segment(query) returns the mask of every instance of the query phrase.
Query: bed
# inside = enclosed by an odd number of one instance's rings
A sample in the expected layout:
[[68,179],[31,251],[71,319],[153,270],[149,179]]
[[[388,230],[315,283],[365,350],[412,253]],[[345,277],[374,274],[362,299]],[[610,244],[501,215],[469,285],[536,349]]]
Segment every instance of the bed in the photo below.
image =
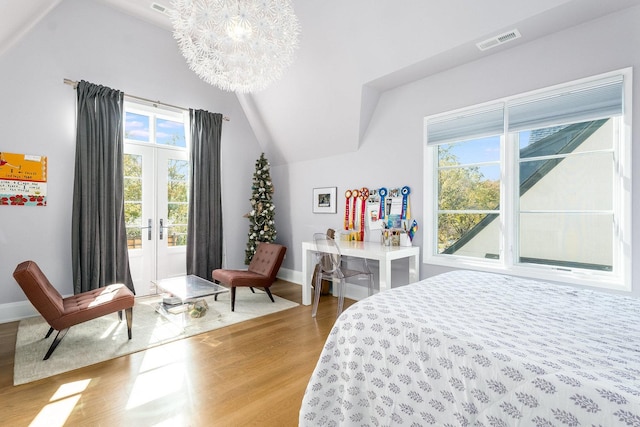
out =
[[301,426],[595,426],[640,426],[640,299],[495,274],[466,271],[455,271],[380,293],[356,303],[342,313],[331,331],[307,386],[298,418]]

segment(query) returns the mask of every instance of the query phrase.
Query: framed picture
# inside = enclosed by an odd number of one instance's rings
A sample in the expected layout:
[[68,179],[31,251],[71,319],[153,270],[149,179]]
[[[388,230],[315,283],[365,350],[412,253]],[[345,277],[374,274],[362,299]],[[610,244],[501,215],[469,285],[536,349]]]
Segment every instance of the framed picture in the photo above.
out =
[[336,197],[337,187],[326,187],[322,188],[313,188],[313,213],[337,213]]

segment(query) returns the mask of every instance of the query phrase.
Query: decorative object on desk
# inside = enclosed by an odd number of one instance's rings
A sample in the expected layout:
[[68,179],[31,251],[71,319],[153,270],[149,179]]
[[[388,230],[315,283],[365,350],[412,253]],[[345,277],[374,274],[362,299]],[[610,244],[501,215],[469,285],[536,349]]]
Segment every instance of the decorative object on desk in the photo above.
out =
[[235,2],[223,2],[216,0],[173,0],[170,15],[175,39],[190,68],[203,80],[224,90],[243,93],[263,90],[273,82],[279,79],[285,70],[293,61],[294,53],[298,46],[300,28],[290,0],[246,0]]
[[251,211],[246,215],[250,221],[247,246],[245,253],[245,264],[249,265],[255,253],[257,246],[260,242],[274,242],[277,234],[275,226],[275,207],[273,203],[273,198],[274,188],[270,176],[270,165],[263,152],[260,157],[256,162],[252,186]]
[[418,224],[416,220],[414,218],[411,223],[411,225],[408,232],[410,238],[413,242],[413,239],[418,229]]
[[337,187],[325,187],[321,188],[313,188],[313,213],[329,213],[333,214],[337,213],[337,203],[336,201]]

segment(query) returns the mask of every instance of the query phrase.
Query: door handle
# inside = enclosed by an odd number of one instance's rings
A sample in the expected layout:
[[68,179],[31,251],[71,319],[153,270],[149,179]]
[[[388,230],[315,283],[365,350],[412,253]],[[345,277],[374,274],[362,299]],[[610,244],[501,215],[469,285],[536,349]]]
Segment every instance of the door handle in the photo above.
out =
[[148,231],[148,240],[151,240],[152,238],[152,220],[150,217],[148,220],[148,226],[146,227],[140,227],[140,229],[147,229]]
[[164,233],[163,231],[166,227],[168,230],[169,226],[163,226],[163,220],[162,217],[159,221],[159,240],[163,240],[163,237]]

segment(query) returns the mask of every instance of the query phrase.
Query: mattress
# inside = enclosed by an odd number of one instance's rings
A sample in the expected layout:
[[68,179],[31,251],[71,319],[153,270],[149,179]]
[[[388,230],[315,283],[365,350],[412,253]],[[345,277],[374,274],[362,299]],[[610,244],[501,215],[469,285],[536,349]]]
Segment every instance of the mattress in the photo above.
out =
[[640,426],[640,299],[502,275],[467,271],[455,271],[376,294],[353,305],[341,314],[329,335],[303,397],[299,418],[300,426],[415,426],[422,425],[457,426]]

